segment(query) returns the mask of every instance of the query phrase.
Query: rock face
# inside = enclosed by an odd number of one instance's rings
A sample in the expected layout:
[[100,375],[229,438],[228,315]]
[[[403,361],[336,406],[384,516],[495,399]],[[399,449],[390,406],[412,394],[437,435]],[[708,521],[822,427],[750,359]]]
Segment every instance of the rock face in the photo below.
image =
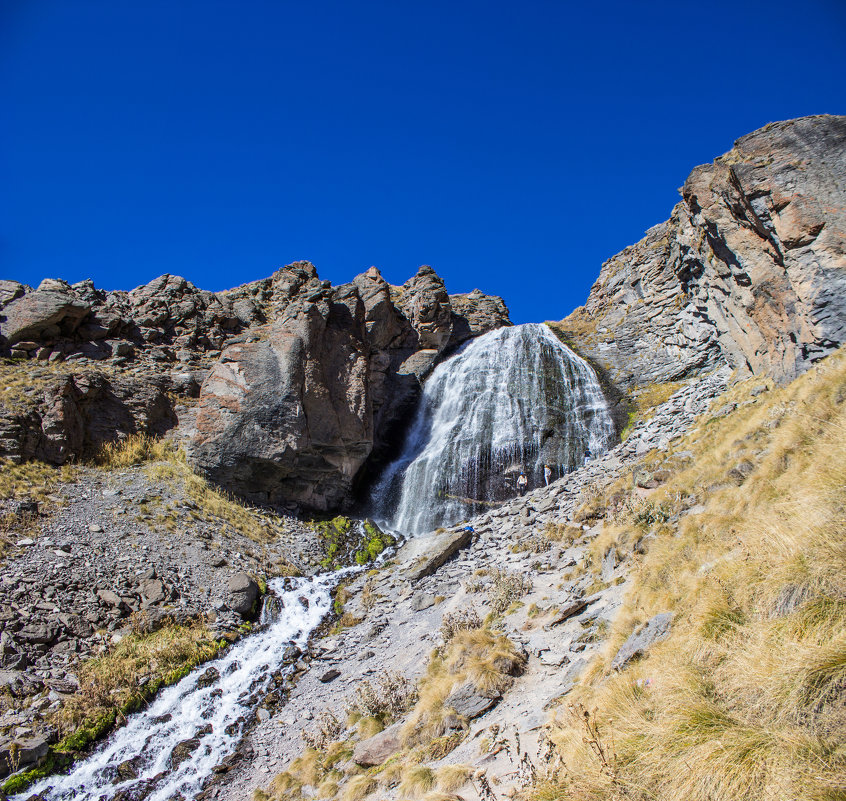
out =
[[682,198],[668,221],[649,230],[644,238],[605,263],[586,303],[561,323],[569,338],[582,354],[606,369],[611,380],[626,389],[648,383],[669,381],[703,372],[722,362],[787,381],[846,341],[846,207],[842,180],[846,172],[846,117],[822,115],[772,124],[738,140],[732,150],[711,164],[695,168],[682,189]]
[[35,290],[13,281],[0,281],[0,354],[19,359],[20,369],[8,367],[10,379],[26,378],[25,399],[13,405],[0,397],[0,456],[19,461],[35,458],[58,464],[83,455],[118,437],[135,433],[161,434],[176,425],[175,400],[201,395],[190,453],[193,465],[212,480],[243,497],[263,503],[291,503],[318,510],[336,507],[388,457],[420,393],[420,382],[441,355],[467,339],[510,322],[503,300],[476,292],[451,298],[431,267],[423,267],[402,287],[390,287],[375,267],[339,288],[319,279],[313,264],[297,261],[266,279],[220,293],[204,292],[178,276],[165,275],[130,292],[103,292],[87,281],[72,285],[48,278]]
[[400,290],[390,287],[374,267],[345,286],[334,287],[320,280],[313,265],[301,261],[275,273],[270,288],[276,308],[274,320],[256,337],[230,344],[202,386],[195,435],[188,446],[191,463],[212,480],[243,497],[262,503],[292,502],[304,508],[324,510],[338,507],[349,495],[368,458],[384,456],[420,391],[420,378],[447,347],[490,327],[510,323],[502,300],[488,299],[489,311],[480,319],[466,320],[461,336],[453,338],[453,312],[442,281],[426,266]]
[[145,376],[111,378],[97,371],[83,371],[64,375],[48,383],[38,397],[38,404],[18,415],[0,409],[0,454],[19,462],[34,458],[55,464],[61,464],[95,450],[103,444],[124,435],[138,433],[161,435],[176,424],[177,420],[169,393],[170,385],[166,378]]

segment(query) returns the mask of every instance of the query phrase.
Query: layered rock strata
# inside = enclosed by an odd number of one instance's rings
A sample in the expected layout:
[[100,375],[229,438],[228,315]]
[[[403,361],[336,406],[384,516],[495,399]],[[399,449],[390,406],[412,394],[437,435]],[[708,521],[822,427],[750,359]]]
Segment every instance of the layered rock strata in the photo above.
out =
[[611,380],[626,390],[648,383],[671,381],[706,371],[723,362],[787,382],[846,340],[846,117],[821,115],[771,124],[738,140],[732,150],[712,163],[695,168],[681,189],[682,201],[676,205],[669,220],[649,230],[644,238],[605,263],[586,303],[561,323],[574,347],[607,371]]

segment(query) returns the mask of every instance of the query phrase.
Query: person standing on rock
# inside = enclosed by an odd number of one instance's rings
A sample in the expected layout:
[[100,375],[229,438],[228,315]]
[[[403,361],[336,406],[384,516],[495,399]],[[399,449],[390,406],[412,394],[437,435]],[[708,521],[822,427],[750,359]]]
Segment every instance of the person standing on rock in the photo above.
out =
[[545,485],[548,486],[550,482],[552,475],[552,471],[549,465],[547,463],[544,467],[544,475]]
[[524,495],[527,487],[528,481],[525,473],[521,472],[516,482],[517,488],[520,495]]

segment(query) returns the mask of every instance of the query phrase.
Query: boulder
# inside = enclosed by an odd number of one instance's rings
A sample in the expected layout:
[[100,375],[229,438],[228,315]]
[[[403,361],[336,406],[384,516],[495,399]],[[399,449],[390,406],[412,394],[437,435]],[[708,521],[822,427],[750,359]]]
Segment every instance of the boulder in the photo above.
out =
[[411,604],[412,610],[416,612],[425,610],[435,605],[435,596],[429,593],[418,593],[413,598]]
[[200,738],[191,738],[180,742],[173,748],[168,761],[169,766],[172,770],[177,768],[181,763],[190,758],[193,753],[198,749],[201,743]]
[[27,293],[8,303],[3,310],[5,320],[0,326],[0,332],[10,346],[27,339],[38,339],[42,333],[55,328],[56,332],[72,333],[90,310],[90,306],[79,298],[69,285],[63,281],[45,279],[36,291]]
[[209,667],[200,675],[197,681],[197,687],[204,688],[211,686],[219,680],[220,674],[218,670],[213,667]]
[[453,689],[444,701],[444,707],[453,709],[456,714],[469,720],[479,717],[501,701],[500,694],[486,695],[480,692],[473,681],[468,679]]
[[403,723],[396,723],[370,738],[361,741],[354,746],[353,761],[363,767],[372,767],[381,765],[402,748],[400,733]]
[[49,754],[49,744],[46,737],[36,737],[27,739],[0,741],[0,779],[10,774],[10,766],[16,765],[22,768],[34,767]]
[[44,623],[33,623],[25,626],[18,632],[16,636],[25,641],[36,644],[49,644],[55,641],[58,636],[58,631],[57,627]]
[[428,537],[419,537],[412,540],[401,550],[397,557],[404,561],[411,561],[411,565],[406,569],[405,576],[408,580],[413,582],[432,574],[461,549],[468,546],[472,540],[472,532],[462,529]]
[[142,580],[138,586],[138,591],[142,598],[145,605],[151,605],[161,603],[166,600],[167,596],[165,586],[161,580],[154,578]]
[[247,616],[251,614],[259,594],[259,587],[255,580],[243,571],[233,575],[228,581],[228,587],[229,595],[226,603],[231,610],[242,616]]
[[630,636],[621,647],[611,662],[611,668],[620,671],[631,661],[644,655],[651,646],[669,636],[673,615],[670,611],[656,615],[637,631]]
[[98,590],[96,593],[101,602],[111,607],[118,608],[123,604],[121,597],[116,593],[110,590]]

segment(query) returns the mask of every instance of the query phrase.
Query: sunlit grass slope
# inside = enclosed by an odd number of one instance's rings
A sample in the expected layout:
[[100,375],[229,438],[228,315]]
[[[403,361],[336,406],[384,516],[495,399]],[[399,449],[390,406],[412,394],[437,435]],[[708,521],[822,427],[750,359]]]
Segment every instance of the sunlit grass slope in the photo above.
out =
[[[670,470],[669,479],[646,497],[632,486],[616,491],[630,494],[629,514],[607,514],[602,548],[645,552],[634,565],[634,583],[603,657],[590,666],[583,680],[558,711],[551,733],[563,763],[528,793],[533,799],[629,799],[735,801],[742,799],[829,801],[846,798],[846,352],[840,351],[785,388],[763,392],[761,379],[736,384],[707,419],[672,453],[652,457],[647,470]],[[609,666],[616,651],[637,625],[666,610],[675,613],[671,635],[642,659],[617,674]],[[643,515],[644,504],[662,514]]]

